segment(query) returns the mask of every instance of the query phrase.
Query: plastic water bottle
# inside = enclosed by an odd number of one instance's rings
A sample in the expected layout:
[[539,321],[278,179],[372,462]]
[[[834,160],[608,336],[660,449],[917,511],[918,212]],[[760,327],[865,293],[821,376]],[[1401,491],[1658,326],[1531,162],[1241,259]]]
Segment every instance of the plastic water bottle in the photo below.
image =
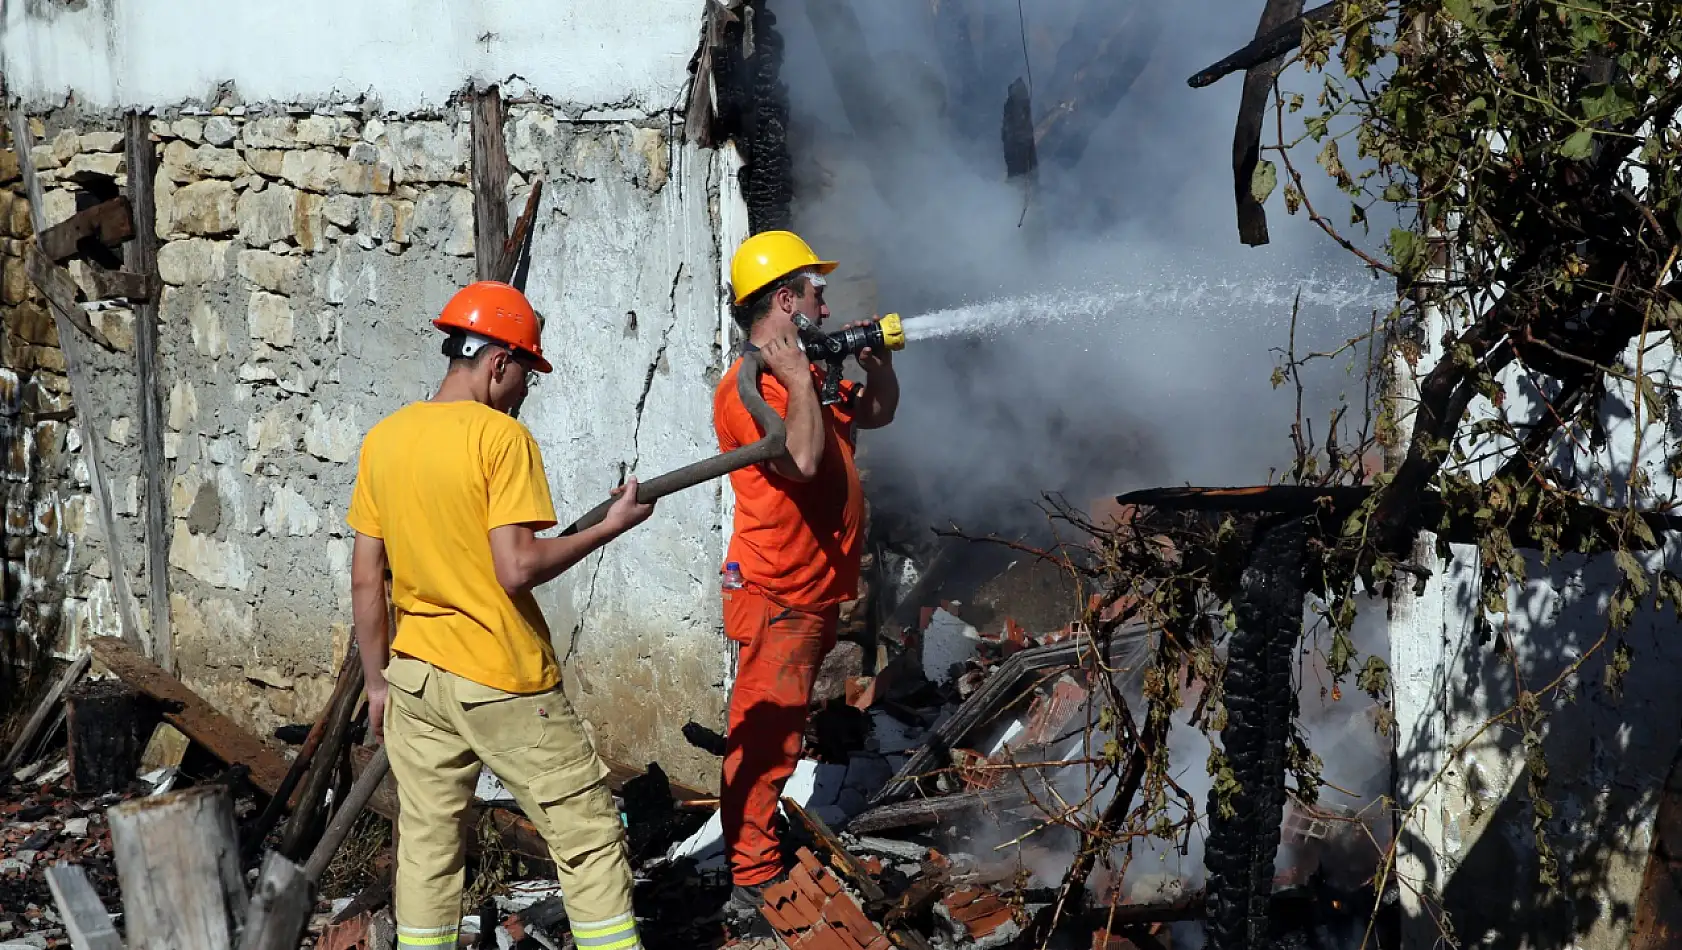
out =
[[745,582],[740,570],[738,562],[728,562],[725,566],[722,578],[721,587],[723,591],[739,590],[745,588]]

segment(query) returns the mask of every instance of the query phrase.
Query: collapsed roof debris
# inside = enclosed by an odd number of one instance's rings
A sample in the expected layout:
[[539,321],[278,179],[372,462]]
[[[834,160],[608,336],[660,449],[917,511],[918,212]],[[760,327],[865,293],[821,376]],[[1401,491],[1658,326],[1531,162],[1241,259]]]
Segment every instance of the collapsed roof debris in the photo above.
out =
[[[769,890],[766,917],[787,947],[820,950],[950,950],[1023,945],[1054,904],[1072,901],[1063,919],[1101,947],[1167,948],[1197,928],[1210,910],[1202,868],[1202,834],[1095,855],[1069,890],[1081,831],[1117,794],[1116,771],[1102,772],[1116,745],[1099,715],[1111,690],[1139,704],[1154,634],[1113,604],[1100,615],[1119,624],[1103,639],[1076,620],[1081,602],[1064,591],[1041,604],[1028,594],[1036,583],[1020,558],[967,558],[945,545],[946,578],[906,584],[921,603],[899,602],[883,615],[904,619],[881,636],[874,659],[855,649],[835,665],[833,686],[816,697],[804,757],[783,792],[795,867],[785,882]],[[255,874],[258,855],[278,841],[307,796],[320,794],[318,820],[297,832],[306,855],[345,789],[340,761],[359,771],[368,761],[364,710],[349,682],[314,725],[283,730],[302,745],[293,764],[275,746],[244,731],[119,640],[93,642],[94,675],[117,674],[124,690],[156,705],[161,728],[177,729],[189,745],[145,783],[137,773],[158,767],[150,751],[117,794],[76,799],[59,732],[34,736],[1,806],[14,816],[0,850],[1,937],[28,933],[56,947],[63,922],[39,871],[60,858],[85,868],[101,901],[120,925],[126,918],[101,809],[138,796],[223,783],[234,800],[245,872]],[[716,797],[678,785],[652,762],[645,771],[611,765],[633,857],[643,942],[652,948],[730,946],[721,909],[729,890]],[[562,947],[570,940],[564,906],[541,840],[491,775],[481,780],[471,873],[478,889],[461,926],[465,944],[514,948]],[[1277,930],[1362,924],[1371,905],[1371,838],[1380,823],[1356,802],[1311,806],[1289,800],[1265,918]],[[383,820],[396,812],[389,786],[373,798],[337,865],[361,862],[299,922],[313,947],[388,947],[392,842]],[[1373,711],[1352,702],[1335,711],[1322,747],[1334,753],[1372,743]],[[1173,757],[1187,760],[1183,783],[1203,781],[1204,738],[1193,727],[1176,725],[1165,736]],[[721,753],[724,738],[698,722],[683,730],[696,746]],[[44,704],[62,706],[73,680]],[[50,707],[34,718],[59,721]]]

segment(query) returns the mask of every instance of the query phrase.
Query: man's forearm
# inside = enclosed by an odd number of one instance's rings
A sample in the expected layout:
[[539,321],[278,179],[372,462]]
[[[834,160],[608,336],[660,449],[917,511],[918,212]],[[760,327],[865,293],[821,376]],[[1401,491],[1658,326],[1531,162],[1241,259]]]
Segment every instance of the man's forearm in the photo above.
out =
[[383,671],[389,656],[389,618],[386,594],[383,583],[375,587],[353,587],[353,624],[366,684],[371,687],[384,685]]
[[891,364],[868,374],[864,391],[865,404],[860,423],[860,428],[878,428],[889,424],[895,416],[900,398],[900,387],[895,370]]
[[798,386],[790,389],[785,421],[785,443],[790,461],[798,471],[802,481],[814,477],[822,460],[824,445],[823,416],[816,392],[809,386]]
[[616,533],[599,523],[592,527],[568,536],[548,538],[534,538],[531,549],[530,580],[526,587],[536,587],[553,580],[613,538]]

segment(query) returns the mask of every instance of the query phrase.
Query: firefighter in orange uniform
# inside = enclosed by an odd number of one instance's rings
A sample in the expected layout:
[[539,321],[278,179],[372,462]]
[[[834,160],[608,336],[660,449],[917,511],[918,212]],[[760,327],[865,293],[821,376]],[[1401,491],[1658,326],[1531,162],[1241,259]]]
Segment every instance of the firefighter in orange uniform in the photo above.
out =
[[[843,381],[839,404],[821,405],[822,371],[811,365],[797,336],[799,318],[821,325],[828,316],[824,277],[838,265],[820,259],[802,239],[787,231],[769,231],[748,238],[733,257],[731,275],[736,320],[748,337],[745,349],[758,350],[768,372],[760,378],[764,399],[787,422],[787,456],[730,474],[736,508],[727,561],[738,565],[744,586],[724,592],[724,632],[740,646],[739,667],[730,703],[720,807],[734,887],[729,909],[737,920],[757,919],[765,887],[786,875],[786,861],[774,825],[781,791],[799,759],[812,689],[820,664],[835,643],[839,605],[857,596],[865,503],[854,458],[855,431],[885,426],[893,419],[900,393],[890,353],[865,350],[857,356],[867,382]],[[714,389],[714,422],[721,450],[729,451],[758,440],[763,434],[737,396],[738,359]]]

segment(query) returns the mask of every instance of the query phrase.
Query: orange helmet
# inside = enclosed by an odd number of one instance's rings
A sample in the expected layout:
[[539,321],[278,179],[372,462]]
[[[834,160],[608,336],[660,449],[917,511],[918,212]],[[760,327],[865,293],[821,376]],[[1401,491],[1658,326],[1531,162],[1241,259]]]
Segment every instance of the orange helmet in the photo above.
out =
[[464,331],[491,340],[527,355],[535,360],[535,367],[539,372],[550,373],[553,367],[543,356],[541,346],[541,327],[535,311],[523,293],[510,285],[495,281],[478,281],[456,292],[432,324],[445,332]]

